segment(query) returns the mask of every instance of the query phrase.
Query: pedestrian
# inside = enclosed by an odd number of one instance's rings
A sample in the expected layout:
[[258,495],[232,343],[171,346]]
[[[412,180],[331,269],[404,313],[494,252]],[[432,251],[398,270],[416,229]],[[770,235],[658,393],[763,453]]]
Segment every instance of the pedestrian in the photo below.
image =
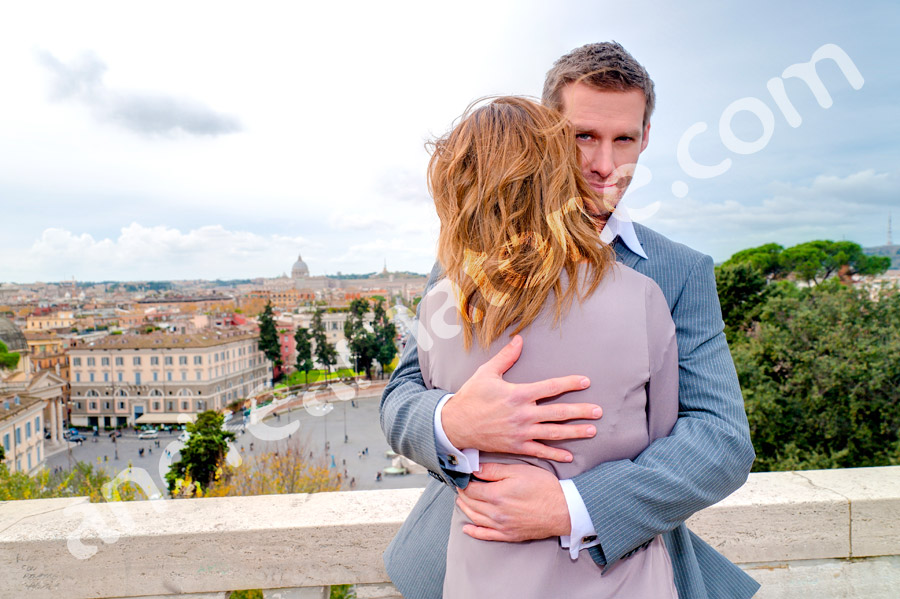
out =
[[382,478],[382,474],[381,471],[378,471],[376,475],[376,482],[381,482]]

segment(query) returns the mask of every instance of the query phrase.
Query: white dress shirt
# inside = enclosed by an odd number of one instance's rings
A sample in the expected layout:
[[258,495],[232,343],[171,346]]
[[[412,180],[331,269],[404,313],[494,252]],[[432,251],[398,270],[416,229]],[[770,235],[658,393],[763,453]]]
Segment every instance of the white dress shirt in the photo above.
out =
[[[577,559],[580,551],[599,544],[596,531],[584,502],[573,481],[569,479],[559,480],[568,507],[572,528],[569,535],[560,536],[561,547],[568,548],[572,559]],[[435,409],[434,430],[439,462],[445,469],[463,473],[472,473],[479,470],[479,451],[474,449],[458,449],[451,444],[444,431],[441,422],[441,410],[453,394],[447,394],[440,401]],[[609,245],[618,237],[631,251],[645,259],[647,258],[634,230],[633,223],[624,207],[619,206],[611,216],[601,232],[600,239]]]

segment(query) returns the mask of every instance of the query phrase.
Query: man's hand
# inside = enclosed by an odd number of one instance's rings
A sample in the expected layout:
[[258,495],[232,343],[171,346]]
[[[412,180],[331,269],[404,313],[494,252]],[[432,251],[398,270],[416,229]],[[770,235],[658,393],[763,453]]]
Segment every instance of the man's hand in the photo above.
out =
[[574,375],[525,384],[507,383],[502,377],[521,355],[524,340],[518,335],[490,360],[481,366],[450,400],[445,404],[440,415],[442,427],[450,442],[457,448],[518,454],[569,463],[572,459],[571,453],[565,450],[548,446],[535,440],[555,440],[589,438],[596,434],[596,427],[586,424],[557,424],[571,419],[596,419],[602,417],[601,407],[591,403],[573,404],[536,405],[538,400],[589,387],[590,381],[586,377]]
[[483,482],[472,480],[464,490],[460,488],[456,503],[474,524],[468,524],[463,527],[463,532],[476,539],[491,541],[518,542],[571,534],[571,525],[568,509],[562,489],[555,475],[542,468],[526,464],[507,465],[494,463],[484,463],[480,471],[474,474],[481,480],[495,482]]

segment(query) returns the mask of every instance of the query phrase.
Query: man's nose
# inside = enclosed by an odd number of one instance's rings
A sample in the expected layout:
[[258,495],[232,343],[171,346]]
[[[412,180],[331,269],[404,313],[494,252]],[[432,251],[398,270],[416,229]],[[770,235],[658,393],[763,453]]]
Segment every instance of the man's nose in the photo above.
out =
[[611,145],[607,144],[599,144],[592,149],[592,151],[588,156],[588,169],[604,179],[608,178],[615,169],[614,157]]

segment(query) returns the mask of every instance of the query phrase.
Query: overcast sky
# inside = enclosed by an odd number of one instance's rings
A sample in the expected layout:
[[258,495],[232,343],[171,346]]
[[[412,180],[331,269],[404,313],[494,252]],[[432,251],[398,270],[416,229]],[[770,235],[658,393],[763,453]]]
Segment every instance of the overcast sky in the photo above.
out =
[[[555,2],[482,2],[343,2],[309,8],[296,2],[50,2],[7,3],[0,11],[0,248],[0,281],[126,280],[276,276],[288,270],[301,251],[313,275],[390,269],[428,272],[433,261],[438,222],[425,187],[426,140],[445,131],[471,100],[490,94],[539,95],[545,72],[558,56],[584,43],[615,39],[631,51],[655,79],[658,99],[649,146],[641,158],[643,181],[634,183],[626,203],[642,223],[721,260],[740,249],[772,241],[788,245],[812,239],[850,239],[866,246],[884,244],[889,210],[900,231],[899,7],[896,2],[690,2]],[[843,70],[828,57],[817,64],[823,87],[817,97],[790,66],[807,62],[822,47],[826,54],[844,53]],[[734,114],[720,130],[720,120],[730,105]]]

